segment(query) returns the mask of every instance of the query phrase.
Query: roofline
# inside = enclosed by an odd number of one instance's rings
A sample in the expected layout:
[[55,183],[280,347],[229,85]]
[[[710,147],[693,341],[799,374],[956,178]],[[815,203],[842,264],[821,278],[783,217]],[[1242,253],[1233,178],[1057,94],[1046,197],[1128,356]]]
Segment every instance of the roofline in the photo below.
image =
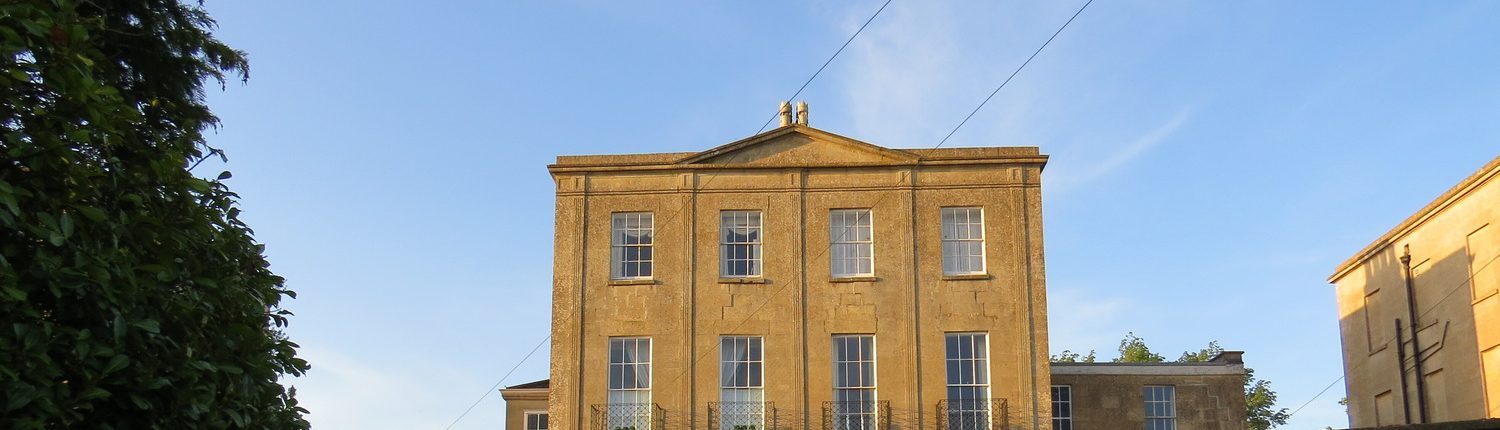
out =
[[910,152],[898,149],[888,148],[826,131],[809,126],[793,124],[776,128],[766,132],[750,136],[727,144],[722,145],[676,160],[676,164],[687,164],[694,163],[715,157],[722,154],[728,153],[740,148],[788,134],[796,132],[812,135],[824,135],[820,137],[848,141],[898,158],[913,159],[919,159],[920,157]]
[[1496,157],[1477,171],[1464,179],[1355,254],[1340,264],[1326,281],[1334,284],[1361,263],[1392,244],[1398,238],[1404,236],[1451,206],[1477,188],[1500,174],[1500,157]]
[[544,400],[550,397],[550,388],[505,388],[499,390],[503,400],[507,401],[514,400]]
[[1164,376],[1181,375],[1185,376],[1200,375],[1243,375],[1245,372],[1243,363],[1223,363],[1205,362],[1183,363],[1117,363],[1113,362],[1083,363],[1053,362],[1051,366],[1051,374],[1056,375],[1135,375]]
[[563,173],[629,171],[682,171],[730,169],[735,170],[763,170],[815,168],[879,168],[902,167],[925,167],[967,165],[1034,165],[1044,168],[1050,157],[1046,155],[1020,155],[979,158],[949,159],[937,159],[931,158],[899,163],[825,163],[814,165],[763,165],[717,164],[694,164],[690,165],[658,163],[643,163],[600,165],[578,165],[562,166],[555,164],[548,165],[548,170],[554,174]]
[[[733,169],[841,168],[858,167],[911,167],[925,165],[979,165],[1006,164],[1036,165],[1044,169],[1050,157],[1038,152],[1030,154],[1012,154],[976,157],[936,157],[916,153],[911,151],[929,151],[936,148],[901,149],[889,148],[808,126],[795,124],[780,127],[700,152],[682,153],[655,153],[655,155],[683,155],[668,160],[650,161],[610,162],[587,164],[568,164],[556,163],[548,164],[547,168],[551,174],[584,172],[694,170]],[[852,143],[900,159],[896,161],[853,163],[835,163],[811,165],[753,165],[717,163],[709,164],[696,163],[740,148],[792,133],[799,133]],[[1022,146],[1009,148],[1038,148]],[[947,148],[951,150],[958,150],[966,148]]]

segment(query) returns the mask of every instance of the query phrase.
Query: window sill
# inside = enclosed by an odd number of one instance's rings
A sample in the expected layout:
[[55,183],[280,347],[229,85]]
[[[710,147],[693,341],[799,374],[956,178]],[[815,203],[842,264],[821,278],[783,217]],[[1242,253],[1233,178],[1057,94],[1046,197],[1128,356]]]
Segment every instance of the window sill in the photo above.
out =
[[658,283],[655,279],[611,279],[607,285],[614,286],[648,285],[654,285]]
[[768,282],[764,277],[743,277],[739,278],[731,277],[721,277],[717,282],[721,284],[767,284]]
[[978,273],[976,274],[945,275],[941,278],[946,281],[982,280],[987,280],[992,279],[992,276],[986,273]]
[[844,283],[867,282],[873,282],[878,281],[878,278],[873,276],[855,276],[853,277],[843,277],[831,278],[828,282],[835,283]]

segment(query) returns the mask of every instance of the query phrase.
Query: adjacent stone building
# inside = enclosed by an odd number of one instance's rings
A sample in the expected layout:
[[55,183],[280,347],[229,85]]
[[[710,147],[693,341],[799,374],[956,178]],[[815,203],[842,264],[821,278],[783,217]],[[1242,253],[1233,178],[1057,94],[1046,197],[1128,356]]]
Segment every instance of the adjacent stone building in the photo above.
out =
[[[1054,426],[1053,407],[1053,378],[1048,355],[1040,180],[1047,158],[1034,147],[890,149],[807,126],[805,105],[795,113],[784,104],[779,128],[701,152],[559,157],[549,168],[557,186],[550,380],[504,390],[511,429],[533,430],[536,395],[548,398],[544,428],[606,430],[691,429],[737,430],[786,429],[1045,429]],[[1205,379],[1194,366],[1185,381],[1164,373],[1142,379],[1109,373],[1117,407],[1157,411],[1155,423],[1136,428],[1176,430],[1177,395],[1196,396],[1197,392],[1139,388],[1198,383]],[[1090,375],[1076,374],[1071,389],[1080,396],[1096,394],[1079,386]],[[1239,425],[1212,429],[1243,429],[1243,396],[1238,399]]]
[[1196,363],[1052,363],[1053,429],[1058,430],[1104,430],[1127,429],[1166,430],[1243,430],[1247,427],[1244,385],[1246,375],[1241,351],[1226,351],[1206,362]]
[[1352,427],[1465,420],[1500,417],[1500,296],[1500,264],[1493,264],[1500,250],[1500,160],[1495,159],[1340,265],[1328,280],[1336,286],[1350,419]]

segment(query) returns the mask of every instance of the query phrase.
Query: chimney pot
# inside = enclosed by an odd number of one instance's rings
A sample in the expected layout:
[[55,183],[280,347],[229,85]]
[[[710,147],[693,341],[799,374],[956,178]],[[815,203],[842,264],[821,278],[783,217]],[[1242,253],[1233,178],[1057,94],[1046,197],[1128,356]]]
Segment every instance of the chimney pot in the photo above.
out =
[[791,125],[793,121],[792,116],[792,107],[790,101],[784,101],[780,103],[779,114],[780,121],[779,122],[779,126],[783,127]]
[[804,101],[798,101],[796,108],[796,124],[805,126],[808,125],[808,104]]

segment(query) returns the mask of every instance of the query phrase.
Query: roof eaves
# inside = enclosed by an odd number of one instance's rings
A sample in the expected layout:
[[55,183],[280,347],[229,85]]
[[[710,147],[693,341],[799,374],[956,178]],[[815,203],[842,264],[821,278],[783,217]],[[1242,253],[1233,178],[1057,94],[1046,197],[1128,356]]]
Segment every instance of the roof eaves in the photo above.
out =
[[1341,263],[1326,281],[1333,284],[1359,264],[1386,247],[1397,238],[1416,228],[1425,221],[1448,207],[1477,187],[1500,173],[1500,157],[1496,157],[1479,170],[1467,177],[1397,225],[1348,259]]

